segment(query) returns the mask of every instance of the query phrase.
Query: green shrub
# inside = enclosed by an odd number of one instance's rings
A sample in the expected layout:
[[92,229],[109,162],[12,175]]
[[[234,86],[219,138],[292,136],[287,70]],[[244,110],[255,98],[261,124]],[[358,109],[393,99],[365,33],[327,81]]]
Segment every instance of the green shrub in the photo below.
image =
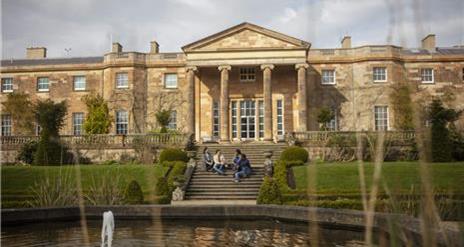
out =
[[282,161],[277,161],[274,167],[274,174],[273,178],[277,184],[281,192],[285,192],[289,190],[288,186],[287,177],[287,167],[286,162]]
[[293,161],[298,160],[304,162],[302,163],[306,163],[308,160],[308,155],[309,155],[307,150],[301,147],[293,146],[285,149],[282,153],[280,157],[281,160],[286,161]]
[[181,149],[171,148],[165,148],[160,154],[159,158],[159,162],[164,163],[162,162],[169,161],[181,161],[188,162],[188,158],[186,152],[182,151]]
[[22,146],[18,153],[16,157],[16,159],[27,164],[32,164],[35,153],[37,149],[38,143],[35,141],[29,141]]
[[132,180],[128,185],[125,191],[124,199],[127,204],[142,204],[144,199],[142,190],[139,184],[134,180]]
[[263,182],[260,188],[259,194],[257,200],[257,204],[282,204],[282,197],[281,192],[277,183],[273,179],[269,177],[265,177]]
[[33,165],[59,165],[72,163],[72,154],[69,153],[67,148],[63,145],[57,141],[45,137],[41,137],[40,141],[38,143],[36,152],[34,154]]
[[174,185],[174,181],[184,174],[186,167],[186,162],[177,161],[175,162],[164,162],[163,165],[172,166],[172,167],[168,174],[163,177],[158,179],[155,190],[155,193],[158,197],[158,204],[169,204],[171,200],[172,194],[175,188]]

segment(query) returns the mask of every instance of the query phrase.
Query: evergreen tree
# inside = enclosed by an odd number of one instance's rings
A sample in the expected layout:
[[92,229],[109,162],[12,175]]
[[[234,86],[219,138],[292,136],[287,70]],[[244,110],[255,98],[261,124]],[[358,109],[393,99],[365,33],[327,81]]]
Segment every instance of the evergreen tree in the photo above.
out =
[[86,134],[108,134],[111,126],[111,118],[109,114],[109,110],[107,102],[106,102],[101,95],[90,94],[83,97],[82,101],[86,104],[88,113],[85,121],[83,126]]

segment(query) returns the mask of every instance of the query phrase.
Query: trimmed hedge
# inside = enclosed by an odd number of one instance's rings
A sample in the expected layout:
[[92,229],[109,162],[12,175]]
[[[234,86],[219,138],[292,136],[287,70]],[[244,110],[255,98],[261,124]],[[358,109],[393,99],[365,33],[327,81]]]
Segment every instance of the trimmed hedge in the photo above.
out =
[[180,149],[172,148],[166,148],[160,153],[159,160],[160,163],[163,163],[167,161],[179,161],[188,162],[188,157],[186,153]]
[[275,163],[274,169],[274,173],[273,178],[277,184],[281,192],[285,192],[289,190],[287,179],[287,167],[286,162],[280,160]]
[[300,161],[304,163],[305,163],[308,161],[308,157],[309,155],[307,150],[301,147],[296,146],[292,146],[285,149],[282,153],[280,157],[280,160],[285,161]]
[[170,166],[172,167],[168,173],[163,177],[158,179],[155,192],[158,197],[158,204],[169,204],[172,196],[172,192],[175,190],[174,181],[176,178],[184,174],[186,169],[186,163],[181,161],[174,162],[164,162],[163,165]]
[[263,182],[260,188],[259,194],[257,200],[257,204],[282,204],[282,195],[278,185],[273,179],[269,177],[265,177]]
[[141,188],[137,181],[133,180],[128,184],[128,185],[125,191],[124,199],[127,204],[142,204],[144,200],[143,193]]

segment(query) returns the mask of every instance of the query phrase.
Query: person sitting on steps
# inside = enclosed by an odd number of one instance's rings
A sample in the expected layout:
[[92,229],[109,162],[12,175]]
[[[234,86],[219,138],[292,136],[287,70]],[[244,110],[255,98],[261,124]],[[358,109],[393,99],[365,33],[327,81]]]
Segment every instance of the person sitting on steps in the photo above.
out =
[[233,160],[233,164],[232,164],[233,166],[232,168],[235,172],[238,168],[241,157],[241,153],[242,154],[240,149],[236,149],[236,151],[235,156]]
[[203,151],[203,155],[205,168],[206,171],[210,171],[212,169],[214,162],[213,163],[213,158],[209,151],[208,147],[205,147]]
[[237,171],[234,175],[234,180],[236,183],[240,182],[240,178],[243,177],[247,177],[251,175],[252,171],[250,163],[245,154],[241,154],[241,158],[239,164],[238,170]]
[[225,175],[225,160],[224,156],[221,152],[220,150],[216,150],[216,153],[213,158],[214,163],[213,168],[213,170],[217,173],[221,175]]

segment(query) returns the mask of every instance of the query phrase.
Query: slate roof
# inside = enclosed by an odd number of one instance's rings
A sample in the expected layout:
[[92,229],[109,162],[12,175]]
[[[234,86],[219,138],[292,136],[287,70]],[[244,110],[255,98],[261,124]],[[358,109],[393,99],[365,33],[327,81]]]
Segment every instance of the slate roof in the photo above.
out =
[[78,64],[89,64],[102,63],[104,59],[102,55],[98,57],[86,57],[64,58],[55,58],[33,59],[18,59],[2,60],[1,62],[1,66],[3,67],[14,66],[25,66],[48,65],[55,65]]
[[403,48],[402,53],[406,55],[430,55],[434,54],[445,55],[464,55],[464,46],[455,46],[457,47],[452,47],[436,48],[436,50],[432,52],[428,51],[429,50],[419,48],[413,49],[404,49]]

